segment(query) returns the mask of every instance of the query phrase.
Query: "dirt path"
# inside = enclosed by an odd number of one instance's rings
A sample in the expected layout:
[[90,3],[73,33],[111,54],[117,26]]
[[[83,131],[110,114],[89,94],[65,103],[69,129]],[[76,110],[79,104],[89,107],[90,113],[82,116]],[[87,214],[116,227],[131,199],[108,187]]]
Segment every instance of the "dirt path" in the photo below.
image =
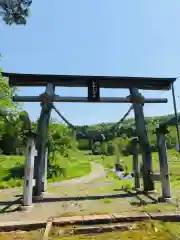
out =
[[103,178],[106,176],[106,171],[105,171],[103,166],[101,164],[94,162],[92,163],[91,164],[91,173],[89,175],[78,178],[68,180],[60,181],[62,182],[57,182],[49,183],[50,188],[52,186],[67,186],[77,184],[84,183],[88,183],[96,179]]
[[[103,167],[103,166],[98,163],[94,162],[92,165],[92,170],[90,174],[81,178],[73,179],[61,182],[52,183],[48,185],[48,194],[45,194],[43,202],[34,203],[32,209],[28,212],[23,212],[17,211],[18,204],[12,203],[18,198],[22,191],[20,188],[9,189],[5,189],[0,191],[0,221],[18,221],[19,219],[30,220],[34,219],[46,221],[49,217],[53,217],[63,215],[84,215],[91,213],[95,213],[131,211],[133,210],[127,200],[123,197],[114,196],[107,200],[108,194],[118,194],[113,190],[118,188],[118,185],[115,186],[113,180],[106,178],[106,172]],[[107,197],[103,197],[104,193]]]
[[141,195],[136,198],[136,196],[126,190],[122,189],[122,181],[114,181],[112,178],[106,177],[106,171],[101,164],[94,162],[92,165],[92,170],[90,174],[84,177],[48,184],[48,193],[45,194],[43,200],[38,202],[34,203],[32,209],[28,212],[17,211],[18,203],[12,202],[17,200],[22,191],[20,188],[6,189],[0,191],[0,221],[9,221],[30,220],[45,221],[51,217],[79,215],[100,214],[105,213],[109,214],[116,213],[137,212],[137,207],[142,202],[147,202],[148,204],[152,204],[154,200]]
[[[56,194],[58,191],[58,187],[65,189],[66,189],[66,185],[68,187],[72,185],[78,184],[78,185],[82,184],[86,184],[91,182],[92,181],[106,177],[106,173],[107,174],[104,168],[101,164],[94,162],[92,162],[91,165],[91,172],[87,176],[83,176],[83,177],[66,180],[57,182],[48,183],[48,189],[56,189]],[[18,195],[22,194],[23,189],[19,187],[14,187],[16,188],[12,188],[2,189],[0,191],[0,202],[2,201],[9,200],[11,197],[11,201],[12,201],[16,200]],[[45,195],[49,195],[48,191]],[[62,193],[61,189],[59,192]],[[51,193],[50,195],[52,195]]]

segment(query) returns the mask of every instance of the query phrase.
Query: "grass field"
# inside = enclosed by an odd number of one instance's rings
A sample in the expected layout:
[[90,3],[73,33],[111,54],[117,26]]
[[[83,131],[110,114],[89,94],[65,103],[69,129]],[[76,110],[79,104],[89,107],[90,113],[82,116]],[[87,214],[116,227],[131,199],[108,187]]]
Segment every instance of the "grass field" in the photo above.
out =
[[[91,171],[90,157],[87,154],[87,156],[82,152],[78,151],[72,152],[71,150],[68,157],[64,157],[60,155],[56,156],[56,164],[62,168],[65,169],[65,176],[62,175],[56,176],[55,175],[48,179],[49,182],[58,181],[79,177],[86,175]],[[25,157],[23,156],[10,156],[0,155],[0,188],[4,188],[20,186],[23,184],[24,171],[24,167]]]
[[[95,161],[100,163],[106,168],[104,169],[109,170],[109,177],[121,184],[121,188],[132,188],[133,184],[133,180],[119,181],[114,174],[110,171],[114,166],[115,156],[106,156],[102,158],[102,156],[92,156],[87,153],[89,152],[81,151],[70,151],[68,157],[64,157],[60,155],[56,155],[56,162],[61,168],[65,169],[66,173],[64,177],[63,175],[57,176],[52,176],[48,181],[50,182],[55,181],[59,181],[79,177],[86,175],[90,172],[90,162]],[[0,188],[5,188],[19,186],[23,185],[24,167],[24,162],[25,158],[22,156],[8,156],[0,155]],[[171,175],[171,185],[173,189],[180,189],[180,154],[173,150],[168,152],[169,158],[169,168]],[[127,166],[128,172],[132,172],[132,156],[124,157],[124,155],[121,159],[122,164]],[[159,172],[158,154],[153,152],[153,168],[155,172]],[[160,189],[160,185],[158,182],[156,185],[156,189]],[[139,156],[140,162],[141,160],[141,156]]]
[[[179,183],[180,177],[180,154],[174,150],[169,150],[168,152],[169,170],[171,175],[170,180],[171,178],[171,187],[177,189],[179,188],[180,190],[180,181]],[[108,156],[103,159],[99,157],[98,156],[97,161],[102,163],[105,167],[105,168],[110,169],[114,168],[115,156],[114,157]],[[132,172],[132,156],[124,157],[123,155],[121,158],[121,163],[128,168],[128,172]],[[158,153],[154,153],[152,154],[153,162],[153,170],[154,172],[158,172],[160,171],[159,166]],[[133,180],[125,180],[127,181],[122,181],[122,186],[123,184],[125,188],[131,188],[132,186]],[[110,173],[110,176],[114,177],[116,180],[116,176],[112,173]],[[157,183],[155,187],[159,189],[159,183]],[[139,165],[141,164],[141,156],[139,156],[139,160],[140,164]]]

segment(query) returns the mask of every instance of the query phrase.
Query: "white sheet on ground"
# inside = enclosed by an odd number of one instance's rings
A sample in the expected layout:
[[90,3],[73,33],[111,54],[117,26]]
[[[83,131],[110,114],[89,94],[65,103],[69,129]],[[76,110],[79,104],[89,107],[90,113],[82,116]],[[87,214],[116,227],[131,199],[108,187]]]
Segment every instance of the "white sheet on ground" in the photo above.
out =
[[116,171],[116,169],[112,169],[113,173],[114,171],[115,173],[120,180],[125,180],[132,179],[133,178],[131,173],[130,173],[126,176],[124,176],[125,172],[123,171]]

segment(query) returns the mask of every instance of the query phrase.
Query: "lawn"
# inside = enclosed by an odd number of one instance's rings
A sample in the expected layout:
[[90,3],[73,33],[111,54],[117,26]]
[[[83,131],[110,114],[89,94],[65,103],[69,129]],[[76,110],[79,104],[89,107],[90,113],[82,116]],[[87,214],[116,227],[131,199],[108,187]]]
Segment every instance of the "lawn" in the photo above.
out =
[[[174,200],[175,204],[171,204],[161,203],[154,204],[149,203],[144,205],[139,204],[139,206],[136,206],[137,210],[140,211],[150,212],[171,211],[179,210],[180,208],[180,199],[179,195],[180,191],[180,154],[178,153],[174,150],[169,150],[168,153],[169,167],[169,171],[171,175],[170,177],[171,187],[172,196]],[[134,186],[134,179],[130,180],[119,180],[115,174],[111,172],[109,172],[109,178],[111,178],[114,183],[115,186],[119,186],[119,189],[124,189],[129,190],[133,188]],[[107,169],[111,169],[114,167],[115,157],[106,157],[103,159],[99,158],[98,161],[102,163]],[[121,162],[125,165],[127,166],[128,172],[132,172],[132,156],[124,157],[123,155],[121,158]],[[156,172],[160,172],[159,168],[158,153],[154,153],[152,154],[153,162],[153,171]],[[157,190],[159,197],[161,194],[161,183],[159,182],[155,182],[155,189]],[[141,156],[139,156],[139,159],[141,163]],[[142,183],[142,178],[141,180],[141,185]]]
[[[81,151],[70,151],[68,157],[64,157],[60,155],[56,155],[56,162],[58,166],[65,169],[65,176],[61,175],[57,176],[53,176],[47,180],[50,182],[55,181],[60,181],[73,178],[80,177],[86,175],[90,172],[91,168],[91,162],[94,161],[101,163],[105,168],[109,172],[108,177],[114,181],[117,181],[121,188],[129,189],[133,187],[133,180],[119,181],[115,175],[110,171],[114,166],[115,156],[106,156],[102,158],[102,156],[92,156],[87,153],[89,152]],[[24,156],[8,156],[0,155],[0,188],[5,188],[19,186],[23,185],[24,167]],[[179,184],[180,177],[179,172],[180,174],[180,154],[172,150],[168,152],[169,156],[169,169],[171,173],[171,186],[175,191],[180,189],[180,182]],[[132,157],[130,156],[126,157],[122,156],[121,159],[122,163],[127,166],[128,172],[132,172]],[[153,165],[154,171],[158,172],[159,170],[158,157],[158,153],[153,153]],[[156,189],[160,191],[160,183],[156,183]],[[139,156],[140,162],[141,160],[141,156]]]
[[[169,166],[169,170],[171,175],[170,180],[171,178],[171,187],[174,189],[179,189],[180,191],[180,154],[178,153],[174,150],[169,150],[168,153]],[[115,156],[107,156],[103,159],[99,156],[97,159],[97,161],[102,163],[106,169],[110,169],[114,168]],[[127,156],[129,157],[122,156],[120,159],[123,165],[127,167],[128,171],[128,172],[132,172],[132,156]],[[158,153],[152,153],[153,163],[153,171],[155,172],[159,172],[159,166]],[[125,181],[121,181],[123,186],[126,182],[127,188],[132,188],[133,180],[127,180]],[[156,182],[156,186],[157,190],[160,189],[160,184]],[[116,180],[116,176],[114,174],[110,173],[110,177],[114,177]],[[139,160],[140,164],[139,165],[141,164],[141,156],[139,156]]]
[[[48,179],[48,182],[59,181],[83,176],[88,174],[91,170],[90,157],[82,152],[78,151],[70,151],[68,157],[64,157],[60,155],[56,155],[56,164],[62,168],[65,169],[65,176],[61,175],[57,176],[53,175],[52,177]],[[0,155],[0,188],[4,188],[20,186],[23,184],[24,171],[24,167],[25,157],[23,156],[10,156]]]

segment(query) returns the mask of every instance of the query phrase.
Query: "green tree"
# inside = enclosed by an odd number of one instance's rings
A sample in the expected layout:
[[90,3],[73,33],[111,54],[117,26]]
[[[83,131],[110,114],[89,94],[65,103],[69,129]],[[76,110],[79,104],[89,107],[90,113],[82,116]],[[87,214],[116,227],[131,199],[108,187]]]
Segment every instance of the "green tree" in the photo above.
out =
[[32,2],[31,0],[0,0],[0,13],[3,17],[4,22],[9,25],[11,25],[14,23],[19,25],[20,24],[26,24],[27,20],[27,18],[29,15],[29,9]]
[[[6,79],[1,76],[0,77],[0,138],[0,147],[3,152],[3,153],[10,154],[16,154],[20,148],[24,148],[25,144],[25,139],[23,138],[23,134],[24,130],[29,129],[31,128],[31,124],[27,113],[23,111],[20,111],[19,105],[15,104],[12,100],[12,93],[10,88]],[[13,90],[15,91],[11,90],[16,94],[17,93],[17,89]]]

